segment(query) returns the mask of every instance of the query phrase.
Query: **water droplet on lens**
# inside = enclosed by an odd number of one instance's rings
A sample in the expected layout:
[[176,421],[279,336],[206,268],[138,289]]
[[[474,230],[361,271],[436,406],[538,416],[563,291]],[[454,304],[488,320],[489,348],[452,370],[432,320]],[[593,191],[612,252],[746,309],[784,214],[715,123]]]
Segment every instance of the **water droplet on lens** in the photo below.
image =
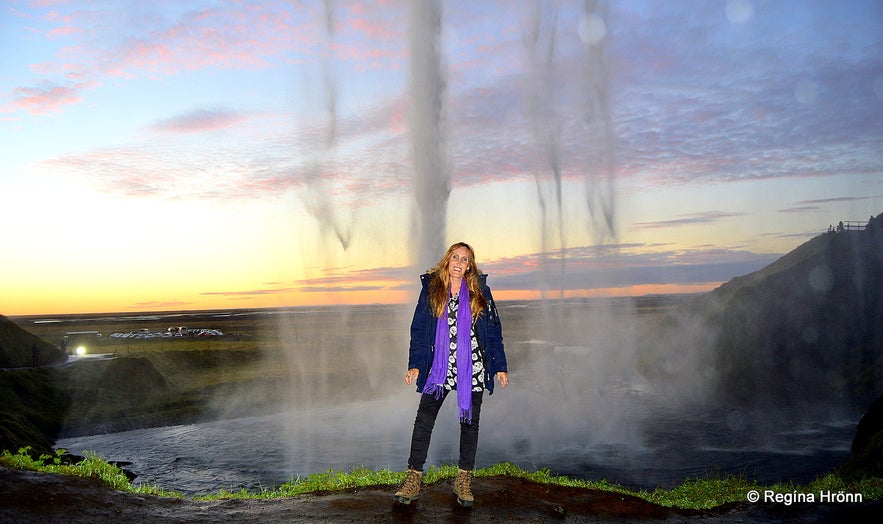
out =
[[581,39],[586,45],[599,45],[607,35],[606,24],[602,18],[594,14],[586,14],[580,19],[578,27],[578,32]]
[[883,100],[883,76],[875,78],[873,86],[873,91],[879,99]]
[[831,289],[833,282],[833,276],[830,269],[827,266],[821,265],[812,269],[809,274],[809,285],[816,291],[822,293],[826,292]]
[[818,100],[820,92],[819,86],[815,82],[803,80],[797,83],[795,90],[795,97],[797,101],[803,104],[813,104]]
[[819,334],[818,329],[814,326],[809,326],[804,329],[802,333],[802,337],[804,341],[810,344],[815,344],[819,338]]
[[749,20],[753,17],[754,11],[753,3],[747,0],[728,0],[726,4],[726,15],[730,23],[737,24],[743,23]]

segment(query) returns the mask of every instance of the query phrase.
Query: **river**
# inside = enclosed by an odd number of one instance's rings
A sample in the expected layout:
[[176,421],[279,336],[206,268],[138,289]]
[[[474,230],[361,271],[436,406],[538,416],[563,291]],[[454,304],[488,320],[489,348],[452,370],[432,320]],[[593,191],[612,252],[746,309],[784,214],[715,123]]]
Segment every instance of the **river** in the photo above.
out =
[[[137,475],[136,482],[153,484],[190,495],[228,490],[272,488],[296,477],[331,470],[347,470],[357,466],[405,470],[410,428],[417,397],[412,399],[379,399],[272,415],[137,430],[59,440],[56,446],[77,453],[90,450],[109,460],[127,463],[125,467]],[[558,439],[533,441],[493,410],[495,397],[485,401],[477,468],[508,460],[527,470],[549,468],[555,473],[593,480],[605,480],[639,488],[672,487],[687,478],[727,473],[741,474],[764,483],[787,481],[806,482],[848,460],[855,423],[849,419],[809,423],[768,433],[761,443],[754,432],[733,430],[725,419],[706,413],[700,418],[661,417],[643,428],[641,442],[595,441],[588,426],[583,438],[568,431]],[[456,464],[457,448],[455,414],[448,401],[440,414],[427,465]]]

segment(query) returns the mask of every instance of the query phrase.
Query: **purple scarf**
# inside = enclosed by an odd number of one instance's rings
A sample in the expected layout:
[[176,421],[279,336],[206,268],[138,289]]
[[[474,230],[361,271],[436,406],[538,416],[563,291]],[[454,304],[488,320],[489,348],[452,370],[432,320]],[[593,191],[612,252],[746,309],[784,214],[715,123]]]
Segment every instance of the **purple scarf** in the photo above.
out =
[[[471,423],[472,415],[472,399],[471,322],[470,295],[466,281],[464,277],[461,282],[456,320],[457,331],[456,348],[457,382],[456,386],[459,411],[459,418],[461,422]],[[450,332],[447,321],[447,304],[439,317],[437,323],[433,363],[424,390],[424,394],[431,394],[438,398],[442,395],[447,374],[448,360],[450,353]],[[448,297],[450,301],[451,294],[449,290]]]

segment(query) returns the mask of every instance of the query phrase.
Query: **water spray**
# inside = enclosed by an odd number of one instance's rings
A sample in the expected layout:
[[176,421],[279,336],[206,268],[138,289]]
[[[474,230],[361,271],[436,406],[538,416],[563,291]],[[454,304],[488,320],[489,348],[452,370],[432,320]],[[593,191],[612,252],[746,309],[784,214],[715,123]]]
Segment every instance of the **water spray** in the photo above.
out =
[[417,248],[415,260],[418,270],[429,269],[436,261],[439,253],[444,250],[446,239],[446,213],[451,184],[451,175],[446,153],[445,120],[445,100],[447,85],[441,49],[442,9],[439,0],[414,2],[410,3],[408,44],[410,52],[409,119],[409,128],[413,166],[413,184],[417,217],[413,234]]
[[560,279],[559,299],[564,297],[564,276],[566,264],[566,244],[562,197],[562,179],[560,153],[560,146],[563,124],[554,107],[556,82],[554,72],[554,63],[557,40],[558,9],[552,9],[549,22],[544,19],[545,12],[539,3],[534,3],[528,30],[523,39],[528,58],[529,74],[529,85],[527,97],[527,110],[542,167],[533,170],[541,221],[540,227],[541,243],[541,264],[546,282],[542,283],[541,290],[543,299],[549,286],[548,263],[549,242],[548,238],[549,230],[547,219],[548,205],[545,194],[545,168],[551,173],[557,222],[560,265]]
[[339,217],[333,199],[332,181],[328,180],[327,164],[333,153],[336,146],[338,129],[337,100],[338,96],[338,85],[334,74],[331,56],[334,50],[335,32],[335,21],[332,0],[325,0],[324,5],[324,24],[326,40],[326,52],[322,59],[322,79],[326,119],[322,142],[315,150],[319,152],[306,170],[305,176],[306,196],[306,207],[319,223],[320,230],[326,237],[330,232],[344,251],[349,248],[352,237],[352,224],[344,224]]
[[614,173],[615,160],[613,123],[609,107],[609,75],[606,57],[606,45],[608,34],[606,20],[606,4],[590,0],[586,0],[585,11],[579,23],[578,30],[580,38],[584,45],[583,98],[584,123],[591,135],[590,143],[594,144],[594,166],[588,166],[585,171],[586,205],[590,213],[591,222],[589,226],[595,235],[596,242],[599,243],[616,238],[615,218]]

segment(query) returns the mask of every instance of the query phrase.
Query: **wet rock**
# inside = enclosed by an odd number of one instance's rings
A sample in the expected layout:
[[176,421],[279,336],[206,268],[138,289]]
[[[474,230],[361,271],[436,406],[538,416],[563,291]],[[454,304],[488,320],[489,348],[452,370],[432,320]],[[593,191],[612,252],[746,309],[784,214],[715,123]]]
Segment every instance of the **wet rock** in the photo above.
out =
[[858,454],[864,451],[871,443],[874,436],[883,431],[883,396],[880,396],[871,404],[867,412],[863,415],[858,424],[855,437],[854,438],[851,447],[852,454]]
[[851,448],[853,456],[847,463],[838,470],[841,475],[848,479],[856,479],[868,477],[883,477],[883,395],[874,401],[868,410],[858,423],[856,434],[853,440]]

